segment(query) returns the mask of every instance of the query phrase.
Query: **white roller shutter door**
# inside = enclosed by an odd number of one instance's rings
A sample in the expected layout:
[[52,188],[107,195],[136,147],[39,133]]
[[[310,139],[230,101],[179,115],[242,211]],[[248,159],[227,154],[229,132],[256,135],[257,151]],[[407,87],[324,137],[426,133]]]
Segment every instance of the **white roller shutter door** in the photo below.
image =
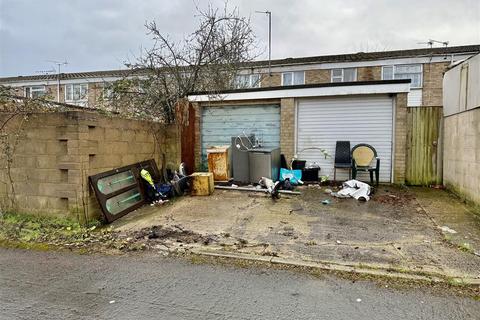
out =
[[[307,164],[315,162],[321,166],[321,175],[329,175],[333,180],[333,170],[336,141],[347,140],[351,142],[351,147],[360,143],[366,143],[372,145],[376,150],[381,160],[380,177],[380,182],[391,182],[391,174],[393,135],[393,102],[391,97],[382,95],[369,96],[335,97],[308,99],[299,99],[297,106],[297,140],[296,151],[300,159],[307,160]],[[312,147],[323,148],[331,155],[326,160],[317,150],[301,150]],[[348,171],[339,169],[337,173],[337,180],[345,180],[348,176]],[[369,180],[368,175],[364,174],[358,176],[362,180]]]

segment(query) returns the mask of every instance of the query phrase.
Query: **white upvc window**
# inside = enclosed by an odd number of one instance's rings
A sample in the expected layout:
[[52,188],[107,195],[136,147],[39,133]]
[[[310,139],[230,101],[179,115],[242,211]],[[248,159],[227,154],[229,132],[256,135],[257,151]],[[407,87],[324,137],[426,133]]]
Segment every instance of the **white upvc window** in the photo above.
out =
[[255,88],[260,87],[260,75],[258,74],[240,74],[235,76],[234,83],[234,87],[238,89],[249,88]]
[[357,69],[355,68],[343,68],[341,69],[332,69],[331,72],[331,82],[351,82],[356,81],[357,77]]
[[46,89],[44,85],[39,85],[37,86],[33,86],[25,87],[25,92],[24,90],[25,96],[25,97],[30,98],[39,98],[45,95],[46,93]]
[[398,65],[382,66],[382,80],[405,79],[411,79],[411,88],[422,88],[423,82],[423,71],[422,64],[406,64],[402,65]]
[[86,84],[66,84],[65,87],[65,101],[71,102],[72,101],[87,101],[88,85]]
[[282,83],[281,81],[282,86],[296,85],[300,85],[305,84],[305,72],[303,71],[295,71],[293,72],[286,72],[282,73]]
[[113,84],[109,82],[106,82],[103,84],[102,95],[103,100],[112,100],[114,95]]

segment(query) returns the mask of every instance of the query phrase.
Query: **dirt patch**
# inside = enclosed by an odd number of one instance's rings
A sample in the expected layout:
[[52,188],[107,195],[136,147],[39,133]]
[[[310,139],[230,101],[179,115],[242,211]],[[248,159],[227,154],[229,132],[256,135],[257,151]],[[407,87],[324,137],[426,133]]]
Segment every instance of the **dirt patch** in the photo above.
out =
[[227,239],[229,235],[202,234],[186,229],[179,225],[170,226],[156,225],[138,230],[122,232],[113,230],[109,227],[92,226],[88,227],[83,227],[74,222],[67,219],[57,219],[25,215],[8,214],[0,217],[0,245],[11,247],[39,248],[76,250],[81,252],[116,253],[153,249],[162,249],[166,251],[175,251],[181,247],[181,251],[196,245],[203,246],[218,242],[221,239]]
[[386,204],[394,206],[406,206],[410,204],[415,200],[415,196],[412,194],[406,193],[396,194],[388,193],[390,194],[373,195],[372,198],[373,201],[376,202],[383,204]]
[[180,226],[176,225],[172,227],[157,226],[146,228],[133,232],[132,236],[138,240],[147,240],[155,242],[160,242],[164,243],[166,239],[167,240],[172,240],[181,243],[191,244],[194,243],[200,243],[204,245],[207,245],[213,242],[218,242],[218,236],[214,235],[203,235],[194,232],[190,230],[185,230]]

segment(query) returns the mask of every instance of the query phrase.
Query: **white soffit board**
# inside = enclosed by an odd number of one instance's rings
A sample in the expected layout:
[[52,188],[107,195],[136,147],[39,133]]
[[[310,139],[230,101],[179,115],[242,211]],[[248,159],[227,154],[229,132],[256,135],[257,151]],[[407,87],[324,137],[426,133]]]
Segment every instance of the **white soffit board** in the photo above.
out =
[[[327,175],[333,180],[333,172],[336,141],[350,141],[352,147],[360,143],[366,143],[372,145],[376,150],[381,160],[380,167],[380,182],[391,182],[391,175],[393,132],[393,99],[384,94],[376,96],[337,97],[308,99],[299,99],[297,107],[297,128],[296,151],[299,159],[305,160],[309,163],[316,162],[321,168],[320,175]],[[346,180],[348,176],[348,170],[342,169],[337,169],[337,180]],[[326,158],[317,150],[303,150],[310,147],[321,148],[326,150],[330,156]],[[360,173],[357,178],[364,181],[369,181],[369,173]]]
[[291,98],[316,97],[329,96],[354,95],[371,94],[382,94],[408,92],[410,91],[410,83],[395,83],[393,84],[380,84],[362,85],[340,86],[331,86],[304,88],[294,88],[275,90],[259,90],[239,92],[235,92],[223,94],[211,95],[207,94],[193,95],[188,96],[189,101],[196,102],[209,102],[218,101],[241,100]]

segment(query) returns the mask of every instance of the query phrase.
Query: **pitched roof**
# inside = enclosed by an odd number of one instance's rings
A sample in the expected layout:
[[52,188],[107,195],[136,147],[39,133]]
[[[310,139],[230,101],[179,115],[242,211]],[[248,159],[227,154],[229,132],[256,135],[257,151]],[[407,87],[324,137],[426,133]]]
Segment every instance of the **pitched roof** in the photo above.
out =
[[[464,53],[473,53],[480,52],[480,45],[467,45],[465,46],[445,47],[431,48],[411,49],[390,51],[368,52],[362,52],[347,54],[331,55],[315,56],[292,58],[279,59],[270,61],[272,66],[298,64],[326,63],[345,62],[372,61],[370,60],[382,60],[396,58],[401,58],[422,57],[436,55],[446,55]],[[267,60],[262,61],[256,61],[249,63],[254,67],[269,65]]]
[[[375,52],[361,52],[348,54],[330,55],[314,56],[293,58],[277,59],[271,61],[271,66],[282,66],[304,64],[343,62],[353,62],[379,60],[395,58],[423,57],[434,55],[446,55],[464,53],[476,53],[480,52],[480,45],[467,45],[463,46],[413,49]],[[122,77],[133,75],[141,75],[144,70],[117,69],[119,70],[92,71],[88,72],[60,73],[60,80],[67,80],[91,78]],[[9,83],[27,81],[57,81],[57,74],[49,74],[47,75],[32,75],[0,78],[0,83]],[[264,67],[268,66],[268,60],[262,60],[245,63],[244,67],[253,68]]]

